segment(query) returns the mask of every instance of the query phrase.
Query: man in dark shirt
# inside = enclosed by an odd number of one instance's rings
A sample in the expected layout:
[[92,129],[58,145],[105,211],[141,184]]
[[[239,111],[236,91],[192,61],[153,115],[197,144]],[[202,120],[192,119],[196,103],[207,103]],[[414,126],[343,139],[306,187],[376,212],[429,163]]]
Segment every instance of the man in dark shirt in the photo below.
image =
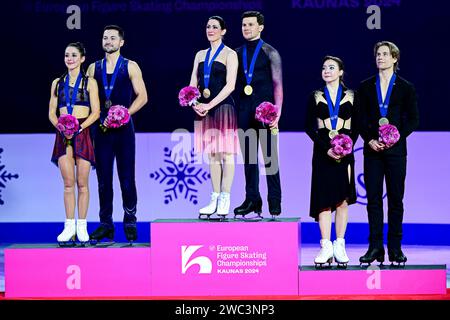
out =
[[[261,33],[264,28],[264,16],[258,11],[247,11],[242,16],[242,32],[246,43],[236,50],[239,58],[239,68],[236,88],[238,112],[239,136],[245,169],[246,189],[245,202],[234,210],[235,215],[245,216],[253,211],[259,215],[262,211],[262,201],[259,190],[258,145],[259,140],[264,158],[268,188],[268,197],[269,211],[272,216],[277,216],[281,214],[281,190],[279,173],[277,144],[278,136],[278,123],[281,113],[283,97],[281,58],[278,51],[261,39]],[[279,108],[277,118],[267,126],[255,119],[256,108],[263,102],[269,102],[274,104]]]
[[[378,74],[362,82],[359,91],[361,110],[361,129],[360,133],[364,141],[364,176],[368,203],[367,207],[370,233],[369,234],[369,248],[366,254],[359,259],[361,263],[383,262],[385,253],[383,242],[383,181],[386,177],[386,184],[388,203],[388,251],[389,261],[404,264],[407,260],[401,249],[403,213],[403,203],[407,156],[406,139],[419,125],[419,116],[415,89],[412,84],[396,74],[400,56],[400,51],[393,42],[383,41],[375,45],[374,51],[378,70]],[[401,135],[398,142],[391,146],[379,141],[379,127],[385,124],[395,125]]]
[[[114,237],[113,212],[113,173],[114,159],[117,163],[117,170],[121,187],[124,213],[123,221],[124,232],[128,241],[132,242],[137,239],[136,217],[137,205],[137,196],[135,180],[135,134],[133,120],[130,116],[129,122],[118,128],[108,129],[104,132],[100,129],[99,125],[94,126],[94,138],[100,209],[100,226],[90,234],[91,243],[94,244],[105,238],[112,241]],[[103,48],[105,52],[105,58],[90,65],[88,71],[88,75],[96,79],[100,89],[99,94],[101,108],[100,123],[107,127],[106,120],[109,108],[113,105],[121,105],[126,107],[131,117],[147,103],[147,93],[141,70],[136,62],[126,59],[121,56],[120,50],[124,43],[124,31],[119,26],[109,25],[104,28],[103,39]],[[133,92],[135,97],[133,101]]]

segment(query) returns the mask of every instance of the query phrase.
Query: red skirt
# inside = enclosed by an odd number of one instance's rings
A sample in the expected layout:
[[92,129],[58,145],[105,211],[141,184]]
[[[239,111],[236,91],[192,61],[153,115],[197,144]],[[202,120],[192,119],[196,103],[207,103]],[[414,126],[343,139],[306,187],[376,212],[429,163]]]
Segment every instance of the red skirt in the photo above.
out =
[[[73,153],[74,159],[81,158],[91,163],[91,166],[95,168],[95,159],[94,150],[91,137],[89,128],[86,128],[79,134],[72,138],[72,143]],[[51,156],[51,161],[58,167],[58,159],[62,156],[66,154],[66,145],[64,136],[58,131],[56,134],[52,157]],[[80,125],[87,119],[85,118],[83,119],[78,119],[80,124]]]

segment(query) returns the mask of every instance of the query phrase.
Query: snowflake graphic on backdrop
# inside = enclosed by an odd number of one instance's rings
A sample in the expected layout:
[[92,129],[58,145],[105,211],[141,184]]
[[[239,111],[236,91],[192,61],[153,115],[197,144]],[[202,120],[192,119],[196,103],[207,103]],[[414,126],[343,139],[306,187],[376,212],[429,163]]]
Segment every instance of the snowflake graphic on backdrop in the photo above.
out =
[[195,205],[198,203],[197,198],[198,198],[197,193],[198,191],[197,186],[210,179],[210,174],[201,168],[196,168],[193,149],[189,154],[184,153],[181,157],[177,154],[173,154],[171,150],[167,146],[164,149],[164,161],[166,164],[166,168],[161,168],[150,174],[150,178],[156,180],[161,184],[165,183],[168,188],[164,190],[164,203],[168,204],[179,197],[184,195],[184,198]]
[[5,165],[2,164],[1,159],[1,154],[3,153],[3,149],[1,147],[0,150],[0,205],[3,205],[4,203],[1,192],[2,192],[2,189],[5,189],[7,181],[9,181],[13,179],[18,179],[18,174],[14,174],[8,173],[5,169]]

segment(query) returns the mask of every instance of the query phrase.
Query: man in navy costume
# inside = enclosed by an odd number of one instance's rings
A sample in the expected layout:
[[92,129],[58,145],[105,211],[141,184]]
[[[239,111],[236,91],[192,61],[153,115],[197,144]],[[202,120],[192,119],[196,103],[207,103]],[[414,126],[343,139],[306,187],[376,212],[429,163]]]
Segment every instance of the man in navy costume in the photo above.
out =
[[[408,260],[401,249],[403,213],[404,213],[403,202],[406,175],[407,153],[406,138],[419,126],[419,116],[415,87],[396,73],[400,57],[400,50],[393,42],[383,41],[376,44],[374,51],[378,70],[378,74],[362,82],[359,91],[361,110],[361,135],[364,141],[364,176],[368,202],[367,206],[369,225],[369,249],[360,259],[361,263],[383,262],[385,254],[383,243],[383,181],[386,177],[386,184],[388,203],[388,233],[387,242],[389,262],[403,264]],[[400,140],[393,145],[389,146],[379,141],[379,127],[386,124],[394,125],[400,133]]]
[[[109,25],[104,28],[102,44],[105,52],[105,58],[90,65],[88,71],[88,75],[95,78],[99,86],[99,94],[101,110],[100,123],[94,127],[94,144],[97,167],[98,188],[100,204],[100,226],[90,235],[91,243],[95,244],[96,242],[106,238],[112,241],[114,237],[114,228],[112,216],[113,212],[113,172],[114,158],[117,162],[117,169],[121,187],[124,215],[123,219],[125,236],[130,243],[137,239],[136,218],[137,195],[135,181],[135,134],[133,121],[131,116],[141,109],[147,102],[147,92],[140,68],[137,63],[121,56],[120,50],[124,43],[124,30],[117,25]],[[109,128],[105,131],[100,129],[100,124],[106,127],[108,110],[113,105],[121,105],[126,107],[130,115],[129,122],[118,128]],[[135,96],[133,101],[133,92]]]
[[[258,139],[261,146],[264,158],[268,188],[268,197],[269,211],[272,216],[277,216],[281,214],[281,191],[278,161],[277,141],[278,123],[280,118],[283,99],[282,73],[281,58],[278,51],[261,39],[261,33],[264,28],[264,17],[259,11],[248,11],[242,14],[242,32],[246,43],[236,50],[239,58],[239,66],[236,90],[238,97],[238,119],[240,144],[244,160],[246,187],[246,194],[245,201],[234,210],[235,215],[245,216],[253,211],[259,215],[262,211],[262,201],[259,189],[259,171],[257,158],[258,152]],[[274,103],[279,109],[276,119],[268,125],[263,124],[255,119],[255,110],[264,101]],[[256,135],[256,139],[252,139],[252,135]]]

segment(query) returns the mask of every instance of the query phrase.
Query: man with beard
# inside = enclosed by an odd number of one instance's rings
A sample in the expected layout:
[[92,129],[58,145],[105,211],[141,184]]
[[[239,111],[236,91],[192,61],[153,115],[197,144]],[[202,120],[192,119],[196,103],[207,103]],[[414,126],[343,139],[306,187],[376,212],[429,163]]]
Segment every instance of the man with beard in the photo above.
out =
[[[135,181],[135,134],[132,116],[147,103],[147,94],[141,71],[137,63],[121,56],[120,49],[124,44],[124,30],[117,25],[109,25],[104,28],[102,44],[105,52],[105,58],[90,65],[88,71],[88,75],[95,78],[99,84],[99,94],[101,110],[100,123],[94,127],[94,141],[100,208],[100,225],[90,236],[91,243],[95,244],[99,241],[106,238],[113,242],[114,236],[114,228],[112,215],[113,211],[113,172],[114,158],[117,162],[117,170],[121,188],[124,213],[123,222],[124,230],[127,240],[131,243],[137,239],[136,216],[137,195]],[[107,117],[109,108],[113,105],[121,105],[126,107],[130,115],[130,121],[118,128],[108,128]],[[134,91],[135,97],[132,101]]]

